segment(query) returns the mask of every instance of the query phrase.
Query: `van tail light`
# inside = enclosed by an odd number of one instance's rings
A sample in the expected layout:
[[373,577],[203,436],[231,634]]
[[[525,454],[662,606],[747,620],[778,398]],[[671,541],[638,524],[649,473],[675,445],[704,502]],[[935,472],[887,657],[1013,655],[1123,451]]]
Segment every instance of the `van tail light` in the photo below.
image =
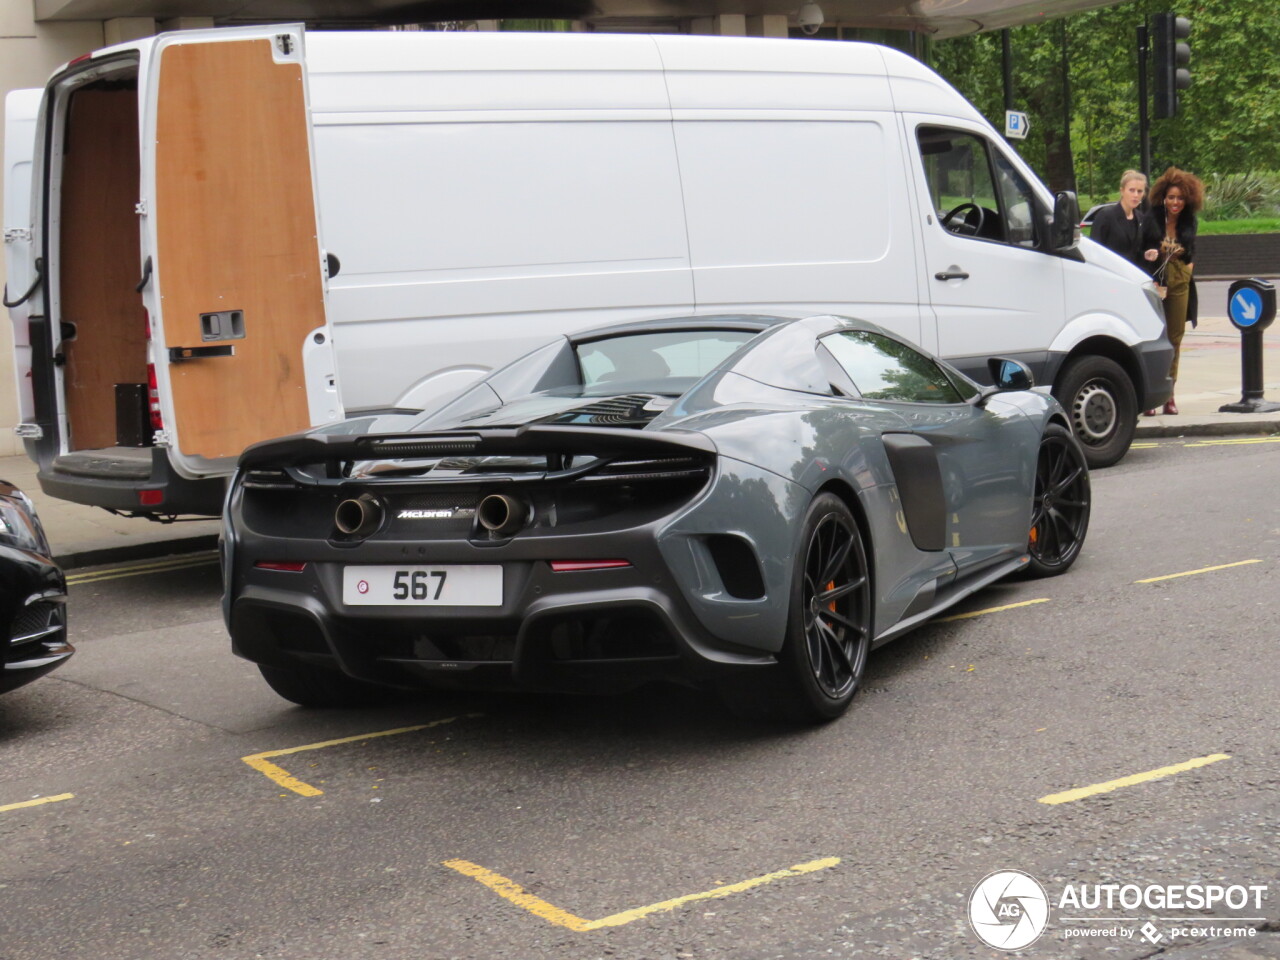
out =
[[148,364],[148,400],[150,423],[152,429],[156,431],[164,430],[164,426],[161,413],[158,392],[158,387],[155,364]]

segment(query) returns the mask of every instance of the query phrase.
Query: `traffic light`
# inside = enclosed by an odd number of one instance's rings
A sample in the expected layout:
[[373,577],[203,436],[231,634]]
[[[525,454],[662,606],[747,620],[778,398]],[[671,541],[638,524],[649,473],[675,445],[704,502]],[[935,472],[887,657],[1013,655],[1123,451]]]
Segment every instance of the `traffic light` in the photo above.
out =
[[1155,118],[1171,118],[1177,113],[1179,102],[1178,91],[1186,89],[1191,85],[1189,38],[1192,24],[1189,19],[1166,12],[1155,14],[1153,28],[1154,108]]

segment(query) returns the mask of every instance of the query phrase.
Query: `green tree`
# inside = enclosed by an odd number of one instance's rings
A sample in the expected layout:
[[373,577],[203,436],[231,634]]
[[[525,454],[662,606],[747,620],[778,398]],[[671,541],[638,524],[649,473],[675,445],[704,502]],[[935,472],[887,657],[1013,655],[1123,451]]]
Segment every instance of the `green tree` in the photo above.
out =
[[[1182,94],[1179,114],[1171,120],[1151,120],[1152,165],[1156,174],[1172,163],[1202,174],[1280,169],[1280,140],[1273,134],[1280,117],[1280,59],[1274,55],[1280,33],[1280,3],[1239,4],[1236,0],[1133,0],[1070,17],[1066,21],[1071,98],[1071,151],[1078,188],[1086,195],[1114,196],[1122,171],[1139,166],[1136,28],[1154,13],[1168,11],[1192,20],[1192,87]],[[1052,185],[1059,188],[1066,180],[1054,161],[1054,139],[1063,131],[1060,25],[1050,21],[1013,29],[1015,105],[1030,115],[1033,137],[1016,145],[1020,153]],[[987,33],[933,43],[930,62],[1000,128],[1003,124],[1003,92],[999,33]]]

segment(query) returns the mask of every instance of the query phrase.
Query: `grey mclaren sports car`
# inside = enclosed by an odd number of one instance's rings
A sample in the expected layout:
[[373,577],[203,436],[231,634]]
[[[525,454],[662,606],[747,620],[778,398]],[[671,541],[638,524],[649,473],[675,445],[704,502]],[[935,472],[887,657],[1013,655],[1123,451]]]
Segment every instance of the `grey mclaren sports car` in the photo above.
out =
[[1084,458],[1055,399],[1033,390],[1029,371],[1015,360],[991,359],[994,387],[980,387],[953,369],[872,324],[831,316],[800,319],[732,316],[683,318],[617,326],[566,336],[501,369],[433,413],[367,417],[250,447],[240,459],[224,518],[224,613],[236,653],[256,662],[274,691],[303,706],[338,706],[374,702],[389,690],[461,685],[602,693],[654,680],[675,680],[716,689],[740,712],[816,721],[841,715],[860,683],[869,652],[999,578],[1061,574],[1080,554],[1090,515],[1090,482]]

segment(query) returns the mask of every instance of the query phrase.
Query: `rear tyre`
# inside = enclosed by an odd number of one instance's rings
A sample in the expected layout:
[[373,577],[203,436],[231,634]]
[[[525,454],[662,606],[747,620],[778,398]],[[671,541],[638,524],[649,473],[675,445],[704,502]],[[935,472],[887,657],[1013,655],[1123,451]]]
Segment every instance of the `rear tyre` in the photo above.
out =
[[836,719],[846,711],[862,679],[871,642],[872,627],[870,573],[862,535],[846,504],[838,497],[827,492],[816,497],[807,513],[793,571],[786,637],[775,668],[751,672],[725,687],[728,703],[738,714],[815,724]]
[[348,708],[369,706],[395,698],[396,693],[393,689],[361,681],[336,671],[303,663],[299,663],[284,667],[259,664],[259,669],[265,681],[278,695],[300,706],[318,708]]
[[1025,575],[1031,578],[1055,576],[1066,571],[1079,556],[1088,528],[1091,504],[1091,486],[1084,453],[1070,432],[1058,424],[1050,424],[1041,439],[1037,461],[1028,549],[1030,560]]
[[1063,370],[1053,393],[1066,410],[1090,468],[1098,468],[1112,465],[1124,456],[1132,442],[1136,429],[1138,409],[1134,385],[1122,367],[1114,361],[1102,356],[1083,356],[1070,361]]

